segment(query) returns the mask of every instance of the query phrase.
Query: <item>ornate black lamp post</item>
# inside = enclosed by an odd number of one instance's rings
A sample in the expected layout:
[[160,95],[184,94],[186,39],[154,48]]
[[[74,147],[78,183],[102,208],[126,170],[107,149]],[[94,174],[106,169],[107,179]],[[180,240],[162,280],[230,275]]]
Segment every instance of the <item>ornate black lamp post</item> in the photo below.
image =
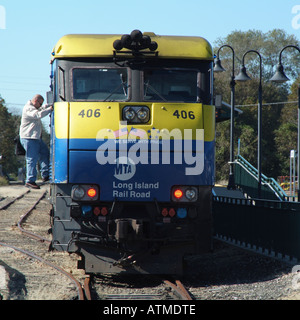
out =
[[234,67],[235,53],[233,48],[229,45],[224,45],[219,48],[217,53],[217,57],[214,68],[214,72],[222,72],[226,70],[221,66],[221,61],[219,58],[219,54],[220,50],[224,47],[227,47],[231,49],[233,57],[232,58],[232,70],[230,86],[231,90],[231,116],[230,121],[231,119],[230,126],[230,168],[228,184],[227,188],[233,190],[237,187],[235,187],[234,168],[234,119],[235,97],[235,86]]
[[[292,45],[287,45],[280,51],[279,58],[279,62],[276,69],[276,73],[274,75],[270,80],[271,81],[279,83],[283,83],[290,80],[289,79],[286,75],[285,75],[283,66],[281,60],[282,56],[282,52],[287,48],[293,48],[299,51],[300,53],[300,48],[296,46]],[[297,176],[298,176],[297,180],[298,182],[297,187],[297,191],[298,203],[300,199],[300,188],[299,184],[300,166],[300,158],[299,160],[300,154],[300,83],[298,86],[298,126],[297,147],[297,152],[298,156],[297,167]]]
[[259,52],[255,50],[248,50],[248,51],[244,53],[242,60],[242,67],[239,74],[235,77],[236,82],[237,81],[247,81],[252,79],[247,75],[247,74],[245,66],[245,57],[249,52],[255,53],[259,56],[260,62],[260,75],[259,79],[258,98],[258,149],[257,153],[258,153],[257,157],[258,175],[258,198],[261,198],[261,141],[262,121],[262,117],[261,119],[262,111],[262,58]]

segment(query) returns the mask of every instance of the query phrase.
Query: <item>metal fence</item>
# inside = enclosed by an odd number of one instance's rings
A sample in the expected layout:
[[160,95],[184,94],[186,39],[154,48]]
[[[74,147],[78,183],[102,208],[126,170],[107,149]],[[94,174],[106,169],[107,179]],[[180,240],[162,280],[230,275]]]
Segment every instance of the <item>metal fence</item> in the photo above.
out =
[[272,255],[277,256],[287,256],[294,259],[300,260],[300,203],[283,201],[248,199],[238,199],[214,196],[213,201],[214,234],[220,237],[224,237],[267,252]]

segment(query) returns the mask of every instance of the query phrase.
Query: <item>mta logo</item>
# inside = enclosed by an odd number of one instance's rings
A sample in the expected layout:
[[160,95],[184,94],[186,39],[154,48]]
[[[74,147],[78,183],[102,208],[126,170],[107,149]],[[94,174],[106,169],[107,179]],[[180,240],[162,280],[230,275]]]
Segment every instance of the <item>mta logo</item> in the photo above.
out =
[[124,181],[131,179],[134,175],[136,171],[136,167],[134,163],[130,158],[126,157],[121,157],[115,160],[116,164],[114,176],[119,180]]
[[116,176],[117,175],[128,174],[132,172],[132,166],[129,164],[117,164],[115,171]]

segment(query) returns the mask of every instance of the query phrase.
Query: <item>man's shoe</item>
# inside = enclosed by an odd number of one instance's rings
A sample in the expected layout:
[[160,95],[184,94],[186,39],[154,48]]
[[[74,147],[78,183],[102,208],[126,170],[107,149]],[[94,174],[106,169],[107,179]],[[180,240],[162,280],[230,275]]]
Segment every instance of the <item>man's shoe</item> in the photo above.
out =
[[49,176],[42,178],[42,181],[45,182],[49,181]]
[[35,182],[27,182],[25,185],[26,187],[34,189],[40,189],[40,185],[39,187]]

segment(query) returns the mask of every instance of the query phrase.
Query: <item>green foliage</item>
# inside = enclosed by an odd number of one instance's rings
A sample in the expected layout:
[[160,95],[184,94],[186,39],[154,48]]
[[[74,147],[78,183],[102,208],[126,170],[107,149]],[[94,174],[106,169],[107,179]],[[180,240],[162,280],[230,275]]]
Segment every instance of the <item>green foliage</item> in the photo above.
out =
[[18,165],[17,159],[15,155],[15,148],[14,139],[17,134],[18,128],[16,125],[17,120],[16,117],[11,115],[8,111],[4,104],[4,100],[0,97],[0,129],[1,127],[0,134],[0,153],[2,157],[1,161],[2,169],[5,173],[14,172],[17,168],[17,163]]
[[283,174],[281,175],[289,175],[289,171],[290,161],[289,163],[290,150],[296,149],[297,137],[297,127],[295,124],[289,123],[284,123],[276,130],[275,135],[276,133],[275,139],[276,149],[278,153],[278,158],[280,165],[280,170]]
[[4,186],[8,185],[8,181],[5,177],[1,177],[0,175],[0,186]]
[[[226,44],[232,46],[235,52],[235,73],[237,74],[241,65],[243,54],[250,49],[256,50],[262,55],[263,69],[263,79],[268,81],[272,76],[274,72],[274,68],[278,63],[279,53],[282,48],[288,45],[299,45],[299,40],[293,35],[287,35],[285,31],[280,29],[275,29],[266,33],[256,30],[250,30],[245,32],[241,31],[234,31],[226,37],[224,39],[220,38],[216,41],[214,51],[217,55],[218,48]],[[293,78],[298,76],[300,69],[300,57],[298,51],[292,48],[287,48],[282,55],[282,61],[287,75]],[[259,74],[259,59],[257,54],[253,53],[248,53],[245,59],[246,68],[250,76],[258,78]],[[231,70],[232,60],[232,51],[228,48],[223,48],[220,54],[223,67],[227,70]]]
[[[283,175],[289,175],[289,170],[290,162],[289,160],[290,150],[297,150],[297,146],[298,120],[298,103],[286,104],[282,109],[280,120],[280,125],[275,132],[275,140],[276,148],[278,156],[280,173],[281,171]],[[291,92],[288,98],[289,101],[299,101],[298,93],[300,82],[300,77],[291,85]]]
[[[235,31],[223,39],[218,39],[215,50],[215,54],[221,46],[226,44],[232,46],[235,52],[235,76],[239,72],[243,55],[247,51],[251,49],[257,50],[262,55],[262,84],[263,96],[262,119],[262,172],[268,176],[275,177],[289,174],[289,155],[290,149],[296,149],[296,142],[295,127],[297,133],[297,111],[289,105],[278,104],[274,105],[267,105],[267,103],[282,102],[289,100],[296,101],[297,91],[299,80],[292,85],[290,94],[288,84],[280,85],[269,82],[275,71],[275,67],[278,63],[280,50],[287,45],[299,45],[299,40],[293,35],[287,35],[283,30],[275,29],[266,33],[260,31],[250,30],[246,32]],[[235,119],[235,154],[237,154],[237,142],[240,138],[240,154],[253,165],[257,167],[257,114],[259,75],[259,58],[257,54],[250,53],[246,55],[245,64],[248,75],[254,80],[235,84],[235,105],[244,113]],[[229,153],[230,129],[228,123],[217,123],[216,151],[217,181],[227,179],[229,171]],[[229,71],[219,74],[215,74],[215,94],[221,94],[225,102],[230,103],[230,81],[232,70],[232,51],[225,47],[219,52],[223,67]],[[288,48],[283,52],[282,61],[286,74],[291,78],[296,77],[300,71],[300,56],[297,50]]]

